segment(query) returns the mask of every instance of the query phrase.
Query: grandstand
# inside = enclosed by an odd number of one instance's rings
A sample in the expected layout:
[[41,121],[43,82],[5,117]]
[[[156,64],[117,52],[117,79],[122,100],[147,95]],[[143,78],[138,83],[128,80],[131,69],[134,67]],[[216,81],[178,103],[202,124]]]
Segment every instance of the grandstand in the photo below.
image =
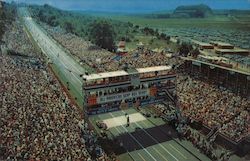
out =
[[184,68],[188,70],[186,71],[192,75],[198,74],[198,76],[204,79],[209,80],[218,84],[218,86],[223,86],[230,90],[234,91],[233,92],[241,94],[247,97],[249,97],[250,91],[250,73],[248,72],[243,71],[234,69],[231,67],[227,66],[227,64],[219,63],[218,64],[202,61],[195,59],[186,57],[182,57],[183,61],[185,59]]
[[83,88],[84,106],[86,106],[89,114],[93,114],[111,111],[117,110],[121,108],[144,106],[149,104],[162,102],[167,97],[174,94],[176,86],[176,75],[172,70],[170,66],[156,66],[154,67],[140,68],[134,69],[130,69],[118,71],[101,73],[88,75],[83,76]]
[[204,61],[188,57],[181,57],[184,62],[182,68],[184,74],[179,74],[188,78],[185,81],[179,80],[178,88],[182,114],[192,121],[191,126],[196,129],[198,129],[209,138],[214,137],[214,142],[222,146],[232,150],[239,154],[245,153],[250,149],[249,144],[249,109],[250,101],[249,103],[250,85],[250,72],[238,70],[220,63]]

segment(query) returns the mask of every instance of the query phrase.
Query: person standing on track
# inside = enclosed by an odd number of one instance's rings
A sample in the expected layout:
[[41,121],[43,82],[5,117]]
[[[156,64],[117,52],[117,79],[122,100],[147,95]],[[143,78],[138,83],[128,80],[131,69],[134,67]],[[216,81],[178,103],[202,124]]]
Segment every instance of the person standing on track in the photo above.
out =
[[127,117],[127,128],[130,124],[130,119],[128,114]]

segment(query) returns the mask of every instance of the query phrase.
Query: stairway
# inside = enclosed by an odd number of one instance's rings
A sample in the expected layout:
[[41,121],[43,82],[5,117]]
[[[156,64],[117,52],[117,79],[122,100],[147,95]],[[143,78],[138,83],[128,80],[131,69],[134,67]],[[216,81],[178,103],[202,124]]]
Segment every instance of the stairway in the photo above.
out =
[[206,137],[207,140],[209,140],[212,136],[217,135],[217,134],[219,130],[219,128],[218,127],[214,127],[208,134]]

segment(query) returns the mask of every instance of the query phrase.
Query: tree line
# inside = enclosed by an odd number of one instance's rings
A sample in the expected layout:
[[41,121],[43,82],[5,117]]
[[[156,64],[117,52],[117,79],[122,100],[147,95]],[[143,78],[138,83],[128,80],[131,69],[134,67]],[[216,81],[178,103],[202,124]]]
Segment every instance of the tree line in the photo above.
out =
[[138,31],[132,23],[128,22],[127,23],[113,20],[96,17],[75,12],[65,11],[61,10],[46,4],[42,6],[33,5],[29,7],[33,17],[37,18],[38,20],[47,24],[54,27],[59,26],[64,29],[68,32],[84,38],[91,41],[97,45],[103,48],[107,49],[111,51],[115,49],[115,41],[119,41],[123,39],[129,42],[134,37],[133,33]]

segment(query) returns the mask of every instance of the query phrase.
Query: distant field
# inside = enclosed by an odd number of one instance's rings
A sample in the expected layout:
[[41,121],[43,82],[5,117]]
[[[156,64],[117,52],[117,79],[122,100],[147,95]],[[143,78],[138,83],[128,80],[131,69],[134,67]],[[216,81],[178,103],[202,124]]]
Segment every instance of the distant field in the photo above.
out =
[[161,28],[165,27],[176,28],[188,27],[207,28],[221,28],[246,30],[250,30],[250,15],[245,16],[236,16],[238,17],[233,16],[229,17],[225,16],[215,16],[208,18],[190,18],[186,19],[178,18],[171,18],[161,19],[147,18],[135,16],[125,16],[117,15],[119,16],[111,15],[104,16],[112,19],[119,20],[125,22],[130,22],[137,25],[143,26],[147,26],[155,28]]
[[147,18],[142,16],[114,15],[105,15],[104,17],[111,19],[118,20],[124,22],[130,22],[141,27],[148,27],[156,29],[170,36],[178,36],[184,38],[193,39],[206,42],[213,41],[221,41],[230,43],[236,46],[241,48],[250,49],[250,43],[249,45],[250,39],[250,14],[240,14],[238,15],[235,14],[227,16],[223,15],[219,15],[207,18],[167,18],[163,19],[151,18]]

